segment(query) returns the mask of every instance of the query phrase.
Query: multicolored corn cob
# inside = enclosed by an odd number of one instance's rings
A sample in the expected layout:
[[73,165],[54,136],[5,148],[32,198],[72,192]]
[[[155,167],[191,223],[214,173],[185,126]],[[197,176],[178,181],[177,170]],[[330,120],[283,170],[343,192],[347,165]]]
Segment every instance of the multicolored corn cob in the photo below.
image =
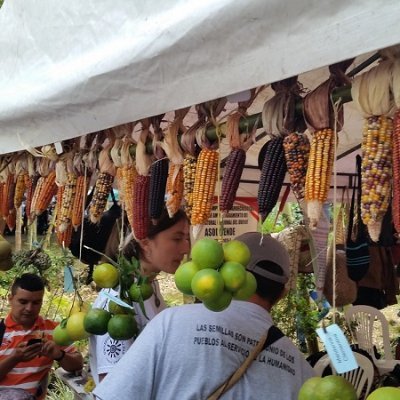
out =
[[293,132],[286,136],[283,141],[283,146],[285,154],[286,163],[291,183],[291,188],[298,201],[304,199],[304,190],[305,186],[308,162],[310,151],[310,143],[307,136],[302,133]]
[[373,241],[378,241],[381,229],[382,221],[390,203],[391,197],[392,163],[392,144],[393,122],[391,118],[383,116],[374,116],[366,119],[363,131],[363,137],[361,146],[362,154],[361,177],[362,178],[361,197],[361,217],[364,224],[367,225],[369,235]]

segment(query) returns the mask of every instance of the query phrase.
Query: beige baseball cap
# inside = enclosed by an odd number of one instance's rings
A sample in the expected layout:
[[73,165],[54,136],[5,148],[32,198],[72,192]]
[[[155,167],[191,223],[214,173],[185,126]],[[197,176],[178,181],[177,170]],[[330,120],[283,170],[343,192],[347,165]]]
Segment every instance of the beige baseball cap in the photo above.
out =
[[[286,284],[289,278],[290,266],[289,256],[285,247],[277,240],[268,235],[257,232],[249,232],[236,237],[236,240],[243,242],[249,247],[251,254],[251,258],[246,268],[248,271],[279,283]],[[270,271],[266,267],[258,265],[259,263],[264,261],[270,261],[281,267],[283,271],[283,276]]]

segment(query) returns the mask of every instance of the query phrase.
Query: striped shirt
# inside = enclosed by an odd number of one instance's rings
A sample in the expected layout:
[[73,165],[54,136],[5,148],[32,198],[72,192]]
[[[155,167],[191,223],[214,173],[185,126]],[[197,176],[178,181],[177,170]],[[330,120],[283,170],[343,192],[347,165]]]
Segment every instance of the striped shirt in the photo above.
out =
[[[23,389],[35,395],[41,383],[46,382],[48,374],[53,364],[53,360],[44,356],[39,356],[29,361],[18,363],[0,382],[0,388],[18,388]],[[26,342],[30,339],[35,338],[41,338],[45,341],[52,340],[52,335],[53,329],[59,324],[51,320],[45,319],[39,316],[32,328],[26,330],[20,325],[13,321],[9,314],[5,320],[6,329],[4,335],[2,344],[0,347],[0,361],[9,356],[18,345],[22,342]],[[68,353],[75,352],[75,347],[69,346],[63,349]],[[45,393],[38,398],[43,400]]]

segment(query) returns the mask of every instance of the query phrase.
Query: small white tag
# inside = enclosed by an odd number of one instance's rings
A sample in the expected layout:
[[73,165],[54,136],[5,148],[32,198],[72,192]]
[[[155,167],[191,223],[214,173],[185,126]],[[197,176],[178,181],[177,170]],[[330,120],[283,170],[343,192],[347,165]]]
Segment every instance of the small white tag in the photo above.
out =
[[109,294],[110,293],[104,292],[102,290],[101,294],[106,297],[110,300],[120,305],[120,306],[132,309],[134,309],[134,307],[126,303],[120,299],[114,296]]
[[344,334],[337,324],[333,324],[324,329],[319,327],[316,331],[318,335],[324,344],[327,352],[332,362],[333,366],[339,374],[356,369],[358,365],[350,346]]
[[61,144],[60,142],[56,142],[55,144],[54,142],[55,149],[57,154],[61,154],[63,153],[63,149]]

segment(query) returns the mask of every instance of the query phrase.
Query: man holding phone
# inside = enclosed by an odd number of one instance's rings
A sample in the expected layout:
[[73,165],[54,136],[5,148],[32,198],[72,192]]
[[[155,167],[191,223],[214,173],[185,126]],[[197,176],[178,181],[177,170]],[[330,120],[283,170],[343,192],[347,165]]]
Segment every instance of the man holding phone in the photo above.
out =
[[44,399],[46,394],[48,374],[54,361],[58,361],[61,367],[68,371],[76,371],[82,369],[83,363],[82,355],[72,346],[60,347],[52,339],[52,331],[58,325],[54,321],[42,318],[39,314],[41,309],[44,293],[44,283],[38,275],[26,273],[14,280],[9,297],[10,311],[4,321],[5,329],[0,348],[0,396],[3,390],[11,389],[21,389],[35,396],[39,400]]

